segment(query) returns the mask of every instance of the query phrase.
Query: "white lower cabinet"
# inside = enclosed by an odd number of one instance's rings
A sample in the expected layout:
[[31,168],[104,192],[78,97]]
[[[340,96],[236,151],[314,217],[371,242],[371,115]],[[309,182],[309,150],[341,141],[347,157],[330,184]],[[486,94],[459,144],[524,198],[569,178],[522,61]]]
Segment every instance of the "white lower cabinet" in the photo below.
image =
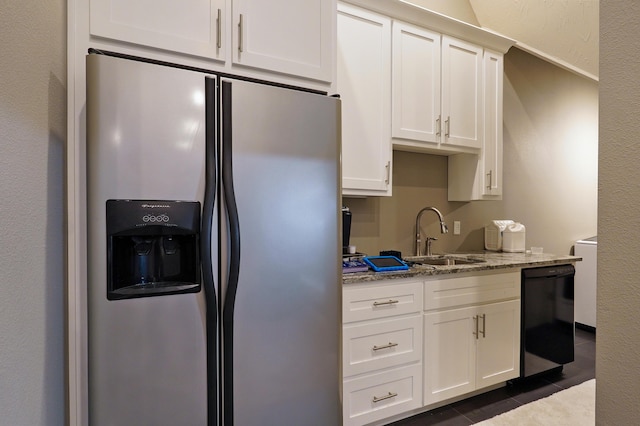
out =
[[422,368],[421,363],[398,368],[344,381],[343,390],[343,402],[344,426],[363,425],[421,407],[421,380]]
[[425,369],[424,376],[424,406],[448,399],[514,378],[519,376],[520,314],[520,299],[484,305],[426,313],[424,317],[424,329],[425,333],[424,346]]
[[351,376],[362,373],[411,362],[420,362],[422,347],[421,318],[419,314],[410,317],[371,322],[359,325],[345,326],[343,330],[343,344],[345,351],[343,370],[345,376]]
[[520,270],[513,272],[484,274],[427,281],[425,285],[424,344],[423,362],[424,368],[423,388],[424,405],[426,406],[455,397],[518,377],[520,373]]
[[520,375],[520,326],[521,300],[517,299],[483,306],[478,313],[478,322],[482,315],[481,332],[477,340],[476,367],[476,388],[482,388],[512,379]]
[[432,408],[433,404],[445,401],[498,384],[519,376],[520,354],[520,269],[514,268],[502,272],[488,271],[430,276],[417,280],[412,278],[348,284],[343,287],[343,328],[342,332],[343,360],[343,423],[349,426],[370,424],[379,425]]
[[343,290],[343,419],[345,425],[364,425],[422,407],[422,350],[423,344],[422,315],[423,281],[395,280],[346,285]]

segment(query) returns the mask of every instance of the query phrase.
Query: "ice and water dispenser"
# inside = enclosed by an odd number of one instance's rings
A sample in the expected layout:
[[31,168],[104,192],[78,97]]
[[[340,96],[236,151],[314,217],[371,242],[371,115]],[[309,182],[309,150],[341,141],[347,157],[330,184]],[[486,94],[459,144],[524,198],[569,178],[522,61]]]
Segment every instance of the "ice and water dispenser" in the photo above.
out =
[[107,244],[107,299],[112,300],[195,292],[200,291],[199,233],[200,225],[200,202],[172,201],[125,200],[108,200],[106,204]]

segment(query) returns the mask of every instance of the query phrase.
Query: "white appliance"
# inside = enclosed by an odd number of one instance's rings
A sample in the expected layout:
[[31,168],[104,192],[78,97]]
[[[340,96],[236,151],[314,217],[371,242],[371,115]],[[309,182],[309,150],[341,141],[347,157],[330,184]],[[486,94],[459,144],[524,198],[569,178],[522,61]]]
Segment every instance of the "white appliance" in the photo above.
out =
[[520,223],[516,222],[517,223],[508,224],[505,228],[503,232],[502,247],[502,251],[507,252],[525,252],[525,248],[526,234],[525,236],[526,229],[524,225]]
[[595,328],[596,326],[596,305],[597,283],[597,236],[593,237],[576,241],[574,250],[574,254],[582,258],[582,261],[576,262],[575,287],[575,322]]
[[341,424],[340,381],[341,274],[339,264],[340,244],[340,100],[324,95],[217,76],[206,72],[97,53],[87,55],[87,126],[89,418],[90,425],[245,425]]
[[492,251],[501,251],[503,243],[503,233],[505,228],[509,225],[515,223],[513,220],[493,220],[488,224],[484,227],[484,233],[485,249]]

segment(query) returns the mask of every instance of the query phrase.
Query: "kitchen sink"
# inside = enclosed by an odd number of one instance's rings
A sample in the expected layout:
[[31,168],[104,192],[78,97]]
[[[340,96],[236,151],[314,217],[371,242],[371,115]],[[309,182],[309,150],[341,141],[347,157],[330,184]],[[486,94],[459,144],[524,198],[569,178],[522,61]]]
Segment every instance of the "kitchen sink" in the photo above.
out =
[[422,257],[414,257],[406,259],[409,264],[418,264],[425,265],[442,266],[465,265],[481,263],[485,262],[484,260],[465,257],[447,256],[424,256]]

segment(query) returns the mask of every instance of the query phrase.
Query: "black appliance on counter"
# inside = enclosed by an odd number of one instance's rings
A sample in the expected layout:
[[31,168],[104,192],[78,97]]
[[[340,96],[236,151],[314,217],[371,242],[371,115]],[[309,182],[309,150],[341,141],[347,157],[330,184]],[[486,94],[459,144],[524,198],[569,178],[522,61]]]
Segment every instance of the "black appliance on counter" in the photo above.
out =
[[351,227],[351,221],[352,215],[348,207],[342,207],[342,236],[343,254],[349,254],[350,237]]
[[559,265],[535,268],[527,268],[522,270],[522,277],[521,344],[521,379],[553,370],[560,372],[565,364],[574,361],[574,282],[575,268],[571,265]]

